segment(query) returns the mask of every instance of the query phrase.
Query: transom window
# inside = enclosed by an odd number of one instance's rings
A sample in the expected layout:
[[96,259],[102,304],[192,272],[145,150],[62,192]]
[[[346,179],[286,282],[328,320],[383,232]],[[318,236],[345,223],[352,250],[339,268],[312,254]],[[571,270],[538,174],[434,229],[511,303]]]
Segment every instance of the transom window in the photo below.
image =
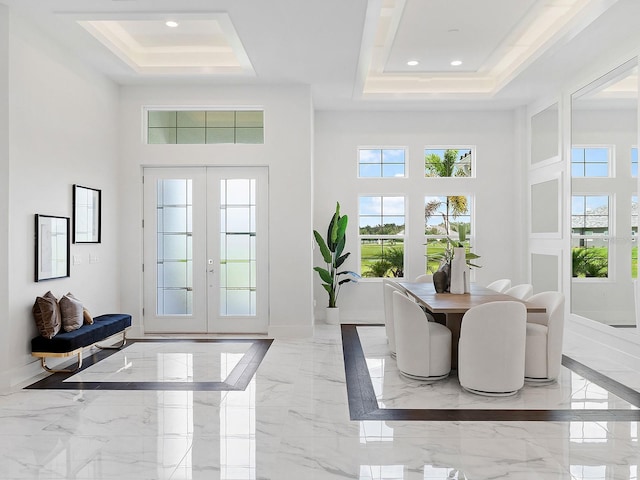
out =
[[264,116],[263,111],[253,110],[246,110],[228,111],[222,110],[206,111],[202,110],[186,111],[148,110],[148,128],[147,143],[152,144],[264,144]]
[[609,209],[609,195],[573,195],[572,200],[572,276],[577,278],[608,277],[610,216]]
[[401,148],[390,148],[370,149],[360,148],[358,152],[359,177],[364,178],[384,178],[405,177],[405,150]]
[[360,269],[362,277],[404,277],[405,207],[405,200],[403,196],[359,196],[359,203]]
[[472,177],[473,154],[473,150],[468,148],[458,147],[460,148],[449,148],[445,149],[427,148],[424,150],[425,160],[425,177]]
[[573,147],[571,151],[571,159],[572,177],[609,177],[610,152],[610,148],[606,147]]

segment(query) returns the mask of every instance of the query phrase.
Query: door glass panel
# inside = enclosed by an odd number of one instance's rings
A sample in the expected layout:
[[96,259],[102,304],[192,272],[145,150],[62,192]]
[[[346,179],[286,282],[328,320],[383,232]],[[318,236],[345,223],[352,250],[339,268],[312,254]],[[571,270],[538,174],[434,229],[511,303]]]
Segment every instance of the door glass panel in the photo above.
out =
[[192,315],[192,305],[193,267],[192,244],[192,179],[164,179],[157,182],[158,199],[157,204],[158,215],[157,230],[158,247],[157,254],[157,315]]
[[250,316],[256,314],[256,285],[255,276],[256,272],[255,237],[256,233],[255,224],[255,179],[223,179],[220,186],[221,196],[221,246],[220,259],[220,315],[225,316],[235,315],[240,316]]

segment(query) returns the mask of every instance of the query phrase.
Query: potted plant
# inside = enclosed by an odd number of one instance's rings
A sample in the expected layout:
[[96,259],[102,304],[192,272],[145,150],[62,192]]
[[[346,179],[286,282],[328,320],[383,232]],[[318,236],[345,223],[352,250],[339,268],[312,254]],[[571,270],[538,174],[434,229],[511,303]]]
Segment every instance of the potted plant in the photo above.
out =
[[[462,292],[460,292],[460,284],[458,283],[451,293],[463,293],[469,290],[469,284],[468,269],[473,267],[478,268],[482,267],[473,262],[481,257],[473,252],[467,251],[463,243],[466,242],[466,234],[467,228],[465,224],[459,223],[457,226],[459,241],[455,243],[448,235],[446,238],[446,245],[445,250],[436,256],[440,261],[440,266],[433,276],[434,285],[438,293],[449,292],[451,285],[451,277],[455,275],[452,271],[452,264],[455,258],[456,263],[463,256],[461,264],[466,265],[467,273],[463,283]],[[460,263],[458,263],[458,270],[460,270]]]
[[344,252],[346,241],[346,230],[349,217],[340,215],[340,205],[336,202],[336,210],[329,224],[326,239],[326,241],[317,230],[314,230],[314,237],[320,249],[323,259],[326,264],[326,268],[320,267],[314,267],[323,282],[323,286],[329,296],[329,301],[327,309],[327,323],[339,323],[339,311],[337,305],[337,301],[341,286],[346,283],[358,281],[359,275],[353,272],[339,269],[350,255],[350,252]]

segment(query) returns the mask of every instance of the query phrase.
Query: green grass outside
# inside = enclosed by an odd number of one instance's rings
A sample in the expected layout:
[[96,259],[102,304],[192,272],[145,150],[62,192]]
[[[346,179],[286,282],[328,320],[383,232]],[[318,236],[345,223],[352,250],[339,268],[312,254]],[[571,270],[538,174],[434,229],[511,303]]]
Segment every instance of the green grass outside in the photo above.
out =
[[[395,244],[386,244],[382,246],[374,243],[361,245],[361,274],[369,270],[369,266],[378,260],[380,253],[390,248],[404,248],[404,242],[395,242]],[[428,245],[428,251],[429,255],[434,255],[443,254],[446,244],[438,241],[431,241]],[[638,247],[632,247],[632,278],[638,278]],[[431,273],[435,272],[439,266],[439,260],[428,260],[428,271]],[[425,253],[427,253],[427,249],[425,246]]]
[[[370,265],[380,260],[381,255],[389,249],[394,248],[404,249],[404,242],[397,241],[393,244],[386,244],[380,245],[376,243],[361,243],[361,259],[360,272],[363,276],[369,269]],[[436,257],[428,259],[427,266],[427,271],[431,273],[435,272],[438,268],[440,264],[439,256],[445,251],[446,243],[438,240],[431,240],[425,248],[425,257],[428,252],[430,257]]]
[[380,245],[376,243],[361,243],[361,260],[360,273],[364,276],[369,269],[370,265],[380,260],[380,257],[385,255],[383,254],[390,249],[400,249],[404,250],[404,242],[400,241],[394,241],[396,242],[391,242]]

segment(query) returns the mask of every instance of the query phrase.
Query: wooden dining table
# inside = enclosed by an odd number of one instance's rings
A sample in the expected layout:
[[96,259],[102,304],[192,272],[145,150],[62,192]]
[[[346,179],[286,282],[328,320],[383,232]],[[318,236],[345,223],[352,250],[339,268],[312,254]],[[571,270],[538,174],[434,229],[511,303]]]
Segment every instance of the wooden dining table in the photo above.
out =
[[[462,294],[436,293],[434,286],[431,282],[399,282],[400,286],[413,298],[428,311],[437,316],[444,313],[445,325],[452,331],[452,368],[457,369],[458,344],[463,316],[472,307],[493,301],[521,301],[513,297],[475,284],[471,284],[469,293]],[[545,307],[535,306],[523,301],[529,313],[546,313]]]

